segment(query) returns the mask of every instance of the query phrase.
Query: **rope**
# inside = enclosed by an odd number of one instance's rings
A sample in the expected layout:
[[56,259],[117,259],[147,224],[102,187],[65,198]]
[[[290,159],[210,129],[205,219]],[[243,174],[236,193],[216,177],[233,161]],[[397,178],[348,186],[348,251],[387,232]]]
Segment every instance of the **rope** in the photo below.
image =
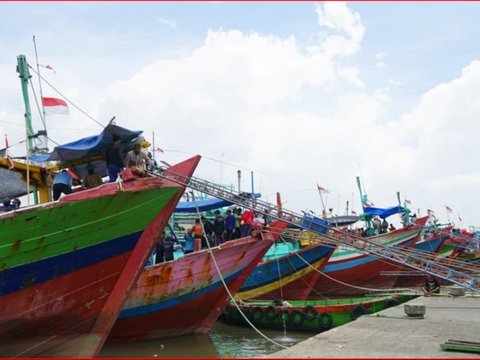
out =
[[[247,323],[261,336],[265,339],[273,344],[285,349],[289,348],[273,340],[263,333],[257,328],[254,325],[247,317],[241,309],[238,304],[234,298],[227,285],[220,270],[210,245],[208,239],[206,241],[208,250],[220,278],[225,289],[231,300],[239,312]],[[195,202],[197,213],[200,214],[198,204],[192,191],[192,200]],[[205,235],[205,230],[204,226],[202,222],[200,222],[202,230]]]

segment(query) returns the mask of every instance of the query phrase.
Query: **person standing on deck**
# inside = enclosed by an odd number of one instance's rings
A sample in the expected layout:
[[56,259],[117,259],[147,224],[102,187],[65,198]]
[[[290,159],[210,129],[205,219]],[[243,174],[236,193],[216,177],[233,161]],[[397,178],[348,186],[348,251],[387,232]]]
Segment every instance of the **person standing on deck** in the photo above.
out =
[[204,216],[201,216],[201,219],[203,226],[205,234],[205,236],[207,240],[211,246],[214,246],[214,241],[213,237],[214,231],[214,227],[211,221],[207,220]]
[[63,170],[58,174],[56,175],[52,183],[53,197],[54,201],[58,200],[61,194],[62,193],[67,194],[71,194],[72,192],[73,180],[71,176],[67,171],[68,170]]
[[219,245],[224,242],[225,223],[225,219],[224,218],[221,214],[219,210],[216,210],[214,213],[216,217],[213,224],[214,228],[215,240],[215,245]]
[[227,215],[225,219],[225,241],[228,241],[232,239],[235,228],[236,219],[234,215],[232,215],[232,211],[231,210],[227,210]]
[[121,140],[120,136],[116,135],[113,135],[113,144],[108,147],[106,151],[105,157],[109,178],[109,182],[114,182],[117,180],[118,174],[122,171],[125,166],[123,161],[122,154],[120,146]]
[[235,218],[235,227],[232,239],[236,239],[241,238],[241,218],[242,212],[241,208],[236,208],[235,210],[234,208]]
[[251,236],[250,235],[251,233],[254,216],[254,214],[252,210],[248,209],[246,209],[242,215],[241,220],[241,237]]

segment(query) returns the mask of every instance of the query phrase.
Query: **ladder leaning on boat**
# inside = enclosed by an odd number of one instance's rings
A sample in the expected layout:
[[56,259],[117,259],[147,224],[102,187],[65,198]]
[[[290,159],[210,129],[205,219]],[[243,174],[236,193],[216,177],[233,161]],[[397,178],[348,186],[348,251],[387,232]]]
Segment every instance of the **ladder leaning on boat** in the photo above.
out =
[[449,267],[404,251],[398,248],[394,248],[373,242],[367,238],[357,237],[340,230],[336,230],[337,236],[329,235],[326,231],[328,226],[325,221],[308,214],[302,215],[284,208],[280,210],[276,205],[254,198],[245,197],[209,181],[194,177],[188,177],[174,172],[164,167],[160,167],[158,172],[151,172],[152,175],[164,178],[168,176],[169,180],[214,197],[226,200],[238,205],[264,214],[268,214],[271,218],[280,220],[301,228],[321,234],[326,239],[364,251],[370,254],[438,277],[451,282],[475,292],[480,293],[480,278],[476,275],[467,274]]

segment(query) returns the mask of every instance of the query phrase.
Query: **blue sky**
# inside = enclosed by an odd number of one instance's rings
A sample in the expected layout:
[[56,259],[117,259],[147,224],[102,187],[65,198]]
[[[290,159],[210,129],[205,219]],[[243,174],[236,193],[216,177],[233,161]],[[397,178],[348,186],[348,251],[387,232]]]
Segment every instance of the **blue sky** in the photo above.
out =
[[[36,35],[41,63],[53,65],[57,74],[43,73],[48,79],[104,124],[115,113],[121,126],[140,126],[149,134],[154,130],[161,145],[169,150],[162,155],[172,162],[195,152],[257,171],[263,193],[283,192],[294,209],[320,209],[316,183],[331,189],[330,206],[340,213],[347,198],[358,207],[354,178],[361,171],[369,190],[381,205],[392,205],[395,191],[402,191],[422,212],[434,207],[445,218],[444,204],[448,204],[466,220],[464,226],[479,224],[476,202],[471,195],[480,183],[480,169],[470,157],[480,149],[473,142],[479,108],[475,105],[480,85],[476,85],[480,47],[478,43],[480,4],[463,2],[379,2],[318,3],[314,2],[199,2],[118,2],[0,3],[0,79],[0,128],[15,143],[22,139],[21,118],[23,112],[18,79],[14,71],[16,55],[23,53],[33,65],[32,35]],[[70,116],[48,119],[50,135],[61,143],[96,131],[100,128],[71,109]],[[205,158],[199,174],[213,180],[235,182],[236,169]],[[22,152],[20,146],[11,151]]]

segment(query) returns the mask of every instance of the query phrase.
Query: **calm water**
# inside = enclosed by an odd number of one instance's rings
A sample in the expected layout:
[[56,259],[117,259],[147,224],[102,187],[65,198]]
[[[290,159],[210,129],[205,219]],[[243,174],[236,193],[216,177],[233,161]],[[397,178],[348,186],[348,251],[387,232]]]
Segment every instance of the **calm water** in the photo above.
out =
[[[222,357],[220,358],[258,357],[282,350],[282,348],[271,343],[259,335],[251,328],[226,325],[218,321],[213,329],[207,335],[194,335],[135,343],[111,344],[106,344],[100,354],[100,357],[156,357],[165,358],[170,357],[213,358]],[[263,329],[261,332],[279,343],[289,346],[304,340],[314,334],[287,331],[286,336],[283,331],[267,330]]]

